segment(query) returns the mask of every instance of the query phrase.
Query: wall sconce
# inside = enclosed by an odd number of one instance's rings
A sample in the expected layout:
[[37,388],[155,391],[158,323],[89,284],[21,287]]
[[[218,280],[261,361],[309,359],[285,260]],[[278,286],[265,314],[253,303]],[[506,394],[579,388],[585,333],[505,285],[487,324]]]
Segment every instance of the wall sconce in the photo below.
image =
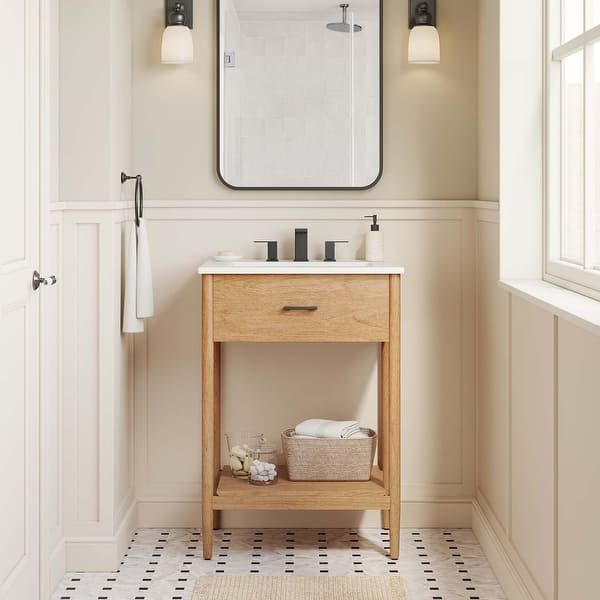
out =
[[193,25],[193,0],[165,0],[165,7],[166,27],[163,33],[161,49],[161,62],[164,64],[184,64],[193,62],[193,55],[194,53],[191,29]]
[[409,5],[409,28],[411,29],[409,38],[408,59],[409,63],[414,64],[440,64],[440,43],[439,36],[436,26],[436,0],[410,0]]

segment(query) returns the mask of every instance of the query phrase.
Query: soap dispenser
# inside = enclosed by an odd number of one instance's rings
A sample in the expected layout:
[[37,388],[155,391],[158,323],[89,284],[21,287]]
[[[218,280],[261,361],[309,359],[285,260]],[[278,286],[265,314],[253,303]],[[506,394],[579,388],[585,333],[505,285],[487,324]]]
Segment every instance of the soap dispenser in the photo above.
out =
[[384,260],[384,250],[383,233],[380,229],[380,226],[378,222],[378,216],[375,214],[366,216],[364,217],[372,219],[372,223],[370,227],[370,231],[367,232],[365,236],[366,260],[370,262],[379,262]]

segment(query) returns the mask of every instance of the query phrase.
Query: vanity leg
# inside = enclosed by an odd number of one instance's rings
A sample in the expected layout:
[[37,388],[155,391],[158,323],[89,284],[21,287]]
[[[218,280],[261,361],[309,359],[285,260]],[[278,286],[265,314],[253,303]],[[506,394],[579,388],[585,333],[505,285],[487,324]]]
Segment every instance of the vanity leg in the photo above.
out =
[[[217,486],[218,484],[218,479],[221,469],[221,444],[222,440],[221,425],[221,358],[221,343],[214,343],[214,394],[215,400],[214,404],[215,408],[214,439],[214,453],[215,473],[217,476]],[[221,511],[214,510],[213,513],[213,529],[221,529]]]
[[389,463],[389,490],[391,502],[390,513],[390,558],[395,561],[399,555],[400,529],[401,457],[401,443],[400,420],[401,416],[400,395],[401,390],[400,383],[400,344],[401,340],[400,319],[400,304],[401,300],[400,275],[390,275],[390,331],[389,354],[389,451],[388,455]]
[[[378,417],[378,435],[379,439],[378,452],[378,466],[382,470],[385,489],[389,494],[389,446],[388,442],[389,438],[389,343],[385,342],[381,344],[380,357],[380,385]],[[389,529],[389,510],[381,510],[381,525],[382,529]]]
[[213,510],[212,506],[216,480],[214,451],[215,447],[215,379],[214,371],[215,363],[215,345],[213,339],[213,279],[211,275],[203,275],[202,280],[202,531],[203,555],[205,559],[211,559],[213,550]]

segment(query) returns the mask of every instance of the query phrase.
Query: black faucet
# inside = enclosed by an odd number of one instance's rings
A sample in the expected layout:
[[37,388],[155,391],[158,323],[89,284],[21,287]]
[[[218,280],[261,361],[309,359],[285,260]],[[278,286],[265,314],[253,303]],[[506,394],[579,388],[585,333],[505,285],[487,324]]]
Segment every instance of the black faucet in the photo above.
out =
[[308,262],[308,230],[305,228],[295,228],[295,247],[294,262]]

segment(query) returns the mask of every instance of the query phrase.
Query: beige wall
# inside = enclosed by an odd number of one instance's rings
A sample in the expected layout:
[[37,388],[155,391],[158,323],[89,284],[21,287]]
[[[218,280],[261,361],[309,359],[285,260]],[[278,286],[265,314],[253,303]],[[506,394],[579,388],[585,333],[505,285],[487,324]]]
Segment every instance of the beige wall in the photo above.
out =
[[231,191],[219,183],[215,174],[215,75],[215,0],[196,1],[194,30],[195,60],[192,65],[177,67],[160,65],[160,40],[164,24],[164,5],[162,0],[135,0],[134,45],[134,145],[136,170],[144,174],[148,199],[269,198],[277,203],[286,198],[436,199],[476,199],[477,193],[477,0],[455,0],[439,3],[439,27],[442,45],[442,64],[438,67],[408,66],[407,61],[407,0],[384,0],[384,106],[384,175],[380,183],[371,191],[348,193],[247,192]]
[[75,0],[60,0],[59,5],[59,129],[59,200],[64,201],[117,201],[125,198],[118,174],[132,168],[132,76],[131,55],[132,0],[101,0],[93,2],[79,2]]
[[500,139],[499,123],[500,83],[499,79],[500,9],[499,0],[479,0],[478,7],[479,12],[478,27],[478,108],[479,112],[478,131],[478,200],[499,201],[499,161]]
[[[136,338],[136,470],[142,525],[192,524],[198,522],[200,424],[199,405],[199,279],[194,275],[197,265],[220,249],[231,248],[249,256],[261,256],[252,239],[279,239],[283,256],[290,256],[294,226],[309,226],[313,256],[321,257],[324,239],[349,239],[352,243],[339,254],[350,258],[363,255],[364,214],[377,210],[384,220],[387,258],[407,265],[405,318],[407,323],[406,394],[404,409],[404,516],[413,524],[470,524],[468,501],[473,492],[473,239],[469,208],[401,204],[405,199],[474,199],[477,193],[477,18],[475,0],[441,3],[439,19],[443,61],[439,67],[410,67],[406,61],[408,36],[406,1],[385,1],[385,54],[384,177],[372,191],[356,193],[230,191],[218,182],[215,172],[215,1],[196,2],[194,37],[196,57],[193,65],[173,68],[159,64],[160,37],[164,25],[162,0],[135,1],[133,80],[135,169],[144,174],[147,198],[156,202],[148,211],[154,268],[157,314],[148,323],[147,334]],[[225,349],[225,429],[258,428],[277,440],[280,430],[308,416],[356,417],[366,424],[374,424],[377,375],[374,348],[346,346],[307,347],[233,346]],[[266,523],[309,523],[305,515],[254,515],[254,521],[229,515],[231,524]],[[339,515],[337,523],[356,523],[358,517]],[[331,523],[331,515],[322,515],[322,523]],[[186,205],[171,200],[202,201]],[[265,206],[251,200],[268,200]]]

